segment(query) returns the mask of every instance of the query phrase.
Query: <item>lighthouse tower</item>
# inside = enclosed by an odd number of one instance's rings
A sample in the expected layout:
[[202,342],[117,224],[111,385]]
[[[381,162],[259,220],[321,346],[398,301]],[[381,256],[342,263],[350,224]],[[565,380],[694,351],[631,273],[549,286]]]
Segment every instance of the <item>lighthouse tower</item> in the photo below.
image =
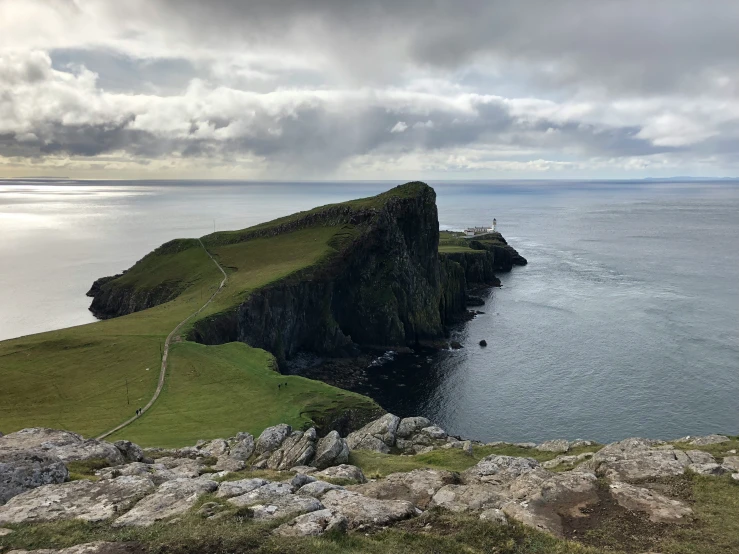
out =
[[495,232],[496,230],[497,221],[494,217],[491,228],[490,227],[489,231]]

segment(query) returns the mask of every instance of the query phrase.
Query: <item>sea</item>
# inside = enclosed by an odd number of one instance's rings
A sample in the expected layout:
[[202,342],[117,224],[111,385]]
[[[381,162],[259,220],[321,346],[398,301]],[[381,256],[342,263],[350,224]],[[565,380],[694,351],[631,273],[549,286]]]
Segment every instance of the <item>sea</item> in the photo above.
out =
[[[451,330],[463,349],[382,357],[365,370],[366,379],[356,387],[399,416],[424,415],[454,434],[483,441],[538,441],[554,438],[582,438],[606,442],[633,436],[666,438],[712,433],[739,433],[739,181],[543,181],[429,182],[437,192],[440,228],[454,230],[490,224],[495,217],[498,229],[530,263],[500,275],[502,286],[485,292],[484,313]],[[324,204],[376,194],[400,182],[87,181],[26,179],[0,181],[0,340],[93,322],[86,293],[95,278],[121,272],[157,246],[175,237],[196,237],[218,230],[238,229]]]

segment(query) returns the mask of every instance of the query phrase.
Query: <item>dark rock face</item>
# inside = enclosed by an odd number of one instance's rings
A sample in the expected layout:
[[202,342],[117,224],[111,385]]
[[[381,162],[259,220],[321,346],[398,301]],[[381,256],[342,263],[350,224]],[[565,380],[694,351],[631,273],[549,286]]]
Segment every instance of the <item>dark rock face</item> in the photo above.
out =
[[[151,289],[138,289],[132,286],[106,287],[98,288],[89,309],[97,319],[108,319],[125,315],[153,307],[171,300],[177,297],[181,289],[171,283],[164,283]],[[108,277],[104,284],[118,277]],[[88,297],[95,289],[95,283],[88,293]]]
[[496,268],[496,257],[494,253],[490,251],[483,252],[459,252],[441,253],[440,256],[444,259],[457,263],[463,268],[466,281],[469,284],[475,284],[491,286],[499,286],[500,282],[494,273],[496,269],[505,270],[506,264]]
[[465,286],[463,269],[457,264],[441,261],[438,255],[438,219],[433,188],[415,183],[416,194],[389,197],[380,207],[343,214],[330,210],[323,215],[335,224],[335,219],[348,215],[362,224],[360,235],[327,266],[317,270],[313,268],[256,291],[234,313],[219,315],[197,323],[190,338],[210,345],[237,340],[271,351],[281,363],[302,349],[332,356],[357,353],[357,345],[380,348],[418,345],[444,337],[446,323],[454,313],[465,310]]

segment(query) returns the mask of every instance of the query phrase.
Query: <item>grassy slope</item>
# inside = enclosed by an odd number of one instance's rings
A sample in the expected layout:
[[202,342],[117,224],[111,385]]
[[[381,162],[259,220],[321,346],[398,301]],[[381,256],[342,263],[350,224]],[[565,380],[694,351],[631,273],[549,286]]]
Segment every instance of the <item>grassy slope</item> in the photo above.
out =
[[[121,278],[125,283],[151,287],[163,282],[176,282],[183,291],[175,300],[141,312],[101,322],[7,341],[0,343],[0,420],[5,433],[29,426],[45,426],[70,429],[88,436],[104,432],[130,415],[148,400],[156,386],[160,363],[160,348],[170,330],[205,302],[217,287],[222,276],[197,241],[172,241],[156,254],[145,257]],[[261,350],[244,348],[235,357],[229,347],[212,347],[213,356],[203,356],[198,346],[184,344],[173,347],[169,382],[160,401],[164,404],[117,437],[140,437],[143,444],[181,445],[241,429],[248,421],[303,423],[307,419],[292,407],[247,401],[232,392],[235,381],[245,385],[252,378],[262,390],[274,376],[270,356]],[[323,260],[336,250],[330,245],[337,235],[352,234],[349,228],[315,227],[273,237],[214,247],[213,252],[230,276],[228,284],[201,316],[235,307],[252,290]],[[368,399],[320,384],[309,386],[303,384],[300,408],[308,413],[320,413],[339,402],[372,405]],[[179,430],[165,410],[174,412],[191,402],[188,419],[175,420],[183,427]],[[186,371],[198,364],[199,381],[175,372]],[[228,371],[232,380],[216,379],[218,370]],[[170,387],[180,394],[166,400]],[[187,423],[200,420],[207,423],[198,427]],[[258,431],[258,423],[247,426],[247,430]],[[197,389],[195,398],[183,397]]]

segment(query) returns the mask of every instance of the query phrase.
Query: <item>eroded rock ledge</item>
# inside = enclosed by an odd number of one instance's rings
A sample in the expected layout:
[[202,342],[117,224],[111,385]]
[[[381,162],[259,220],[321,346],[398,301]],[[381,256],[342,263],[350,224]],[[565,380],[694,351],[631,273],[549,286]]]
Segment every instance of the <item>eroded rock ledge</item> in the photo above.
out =
[[[334,431],[320,438],[313,429],[298,431],[284,424],[265,429],[258,438],[244,432],[230,438],[200,441],[195,446],[177,449],[142,449],[126,440],[113,443],[83,438],[73,433],[48,429],[26,429],[0,438],[0,526],[78,519],[107,523],[114,527],[146,527],[163,520],[176,518],[196,508],[202,518],[218,520],[237,510],[256,521],[288,520],[272,532],[282,536],[315,536],[328,532],[347,532],[387,526],[433,509],[480,514],[478,518],[504,526],[512,520],[560,537],[575,518],[587,518],[605,500],[660,524],[686,524],[694,517],[689,503],[654,484],[659,480],[691,472],[705,476],[739,480],[739,458],[732,449],[717,457],[702,449],[709,445],[715,453],[731,440],[726,436],[688,437],[670,442],[633,438],[602,446],[589,441],[554,440],[539,444],[482,443],[454,438],[424,417],[402,418],[387,414],[344,438]],[[437,450],[457,449],[470,457],[469,467],[460,473],[427,466],[372,479],[350,461],[362,451],[411,457]],[[97,470],[94,477],[69,482],[68,464],[93,460],[109,465]],[[126,545],[95,543],[60,552],[114,552]],[[527,450],[531,456],[496,455],[495,449]],[[253,470],[272,470],[269,479],[253,476]],[[534,458],[544,452],[552,459],[542,463]],[[202,504],[203,495],[211,495],[212,501]],[[480,451],[494,451],[477,460]]]

